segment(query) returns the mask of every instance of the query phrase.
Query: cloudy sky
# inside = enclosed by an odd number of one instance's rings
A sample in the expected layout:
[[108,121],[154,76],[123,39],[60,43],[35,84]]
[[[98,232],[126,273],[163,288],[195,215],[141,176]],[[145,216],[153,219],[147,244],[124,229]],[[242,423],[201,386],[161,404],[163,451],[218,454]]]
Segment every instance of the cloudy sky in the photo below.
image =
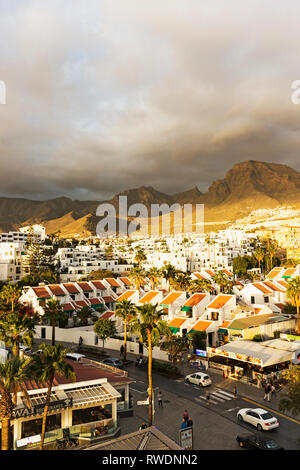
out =
[[80,199],[104,199],[124,189],[147,185],[168,193],[186,190],[196,185],[204,192],[215,179],[223,178],[233,164],[250,159],[288,164],[300,172],[300,106],[291,103],[291,83],[300,78],[299,46],[300,42],[299,1],[271,0],[150,0],[0,0],[0,79],[6,83],[6,105],[0,105],[0,195],[43,199],[62,195]]

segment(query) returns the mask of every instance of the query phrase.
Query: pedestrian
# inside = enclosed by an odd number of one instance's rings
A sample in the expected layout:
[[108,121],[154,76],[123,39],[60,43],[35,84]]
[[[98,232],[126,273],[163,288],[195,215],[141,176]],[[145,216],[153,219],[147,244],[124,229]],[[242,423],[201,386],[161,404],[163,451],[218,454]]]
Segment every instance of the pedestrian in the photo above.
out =
[[190,416],[187,422],[187,427],[192,427],[193,426],[193,422],[191,417]]
[[187,422],[189,418],[189,414],[186,409],[183,414],[183,419]]
[[268,395],[268,388],[267,383],[264,387],[264,399],[263,397],[264,401],[267,399]]
[[162,394],[160,390],[158,393],[158,403],[159,407],[163,407]]
[[274,383],[273,383],[271,387],[271,397],[273,397],[273,394],[276,398],[276,389]]
[[146,429],[148,427],[146,423],[143,421],[139,429],[140,430]]
[[186,421],[183,417],[181,424],[181,429],[183,429],[187,428],[187,419]]
[[120,348],[120,356],[123,356],[124,354],[124,348],[123,343]]
[[205,404],[210,405],[210,394],[207,390],[206,397],[207,403]]
[[272,389],[271,384],[268,384],[267,400],[270,401],[271,399],[271,393]]
[[234,393],[234,398],[237,399],[237,386],[235,386],[233,391]]
[[83,342],[83,339],[80,335],[79,340],[79,346],[81,346]]

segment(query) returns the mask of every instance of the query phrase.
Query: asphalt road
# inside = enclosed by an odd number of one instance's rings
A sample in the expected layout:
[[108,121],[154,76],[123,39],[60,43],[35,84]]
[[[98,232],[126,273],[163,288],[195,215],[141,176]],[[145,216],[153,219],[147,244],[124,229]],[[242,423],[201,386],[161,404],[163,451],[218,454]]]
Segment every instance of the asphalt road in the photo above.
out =
[[[266,435],[267,434],[286,450],[300,450],[300,432],[299,421],[283,414],[271,408],[272,404],[266,401],[263,405],[246,396],[238,396],[235,400],[232,389],[232,384],[229,384],[231,388],[222,386],[221,388],[220,384],[225,382],[221,379],[217,381],[208,387],[204,388],[194,385],[185,383],[183,378],[175,380],[153,373],[153,388],[158,389],[174,396],[174,403],[178,397],[185,400],[187,409],[191,402],[198,405],[199,409],[211,421],[213,413],[218,417],[218,426],[223,425],[226,432],[226,438],[235,441],[237,433],[235,429],[239,429],[241,433],[250,432]],[[251,425],[247,423],[240,423],[237,418],[237,411],[242,408],[264,408],[271,412],[279,420],[279,429],[268,431],[258,431]],[[131,389],[140,400],[145,400],[147,393],[147,369],[138,369],[134,364],[126,367],[131,378],[136,379],[136,382],[131,385]],[[210,406],[206,405],[206,392],[209,388],[210,394]],[[211,428],[211,439],[213,439],[216,431],[213,425]],[[229,427],[229,422],[233,423],[239,427]]]

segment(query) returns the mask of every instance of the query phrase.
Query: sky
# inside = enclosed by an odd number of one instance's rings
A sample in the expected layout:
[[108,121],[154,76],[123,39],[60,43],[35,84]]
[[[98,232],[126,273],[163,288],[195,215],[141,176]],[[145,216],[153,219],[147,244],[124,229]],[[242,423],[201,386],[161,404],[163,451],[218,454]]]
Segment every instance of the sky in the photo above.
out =
[[171,194],[197,186],[204,193],[215,179],[222,179],[232,166],[240,161],[253,160],[287,164],[300,172],[300,105],[291,103],[292,82],[300,78],[299,46],[300,42],[300,3],[296,0],[263,0],[125,0],[0,0],[0,79],[6,85],[6,104],[0,104],[0,196],[42,199],[66,196],[76,199],[105,199],[125,189],[147,186]]

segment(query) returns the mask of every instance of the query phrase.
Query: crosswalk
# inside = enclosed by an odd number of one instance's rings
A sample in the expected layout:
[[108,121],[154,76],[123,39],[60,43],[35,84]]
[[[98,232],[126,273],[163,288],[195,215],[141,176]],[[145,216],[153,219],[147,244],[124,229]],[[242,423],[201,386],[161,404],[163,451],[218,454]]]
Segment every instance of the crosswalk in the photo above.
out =
[[[234,394],[227,392],[222,389],[215,389],[214,391],[210,391],[210,403],[215,404],[219,404],[234,399]],[[207,400],[206,395],[202,395],[194,399],[197,401],[202,402],[206,402]]]

